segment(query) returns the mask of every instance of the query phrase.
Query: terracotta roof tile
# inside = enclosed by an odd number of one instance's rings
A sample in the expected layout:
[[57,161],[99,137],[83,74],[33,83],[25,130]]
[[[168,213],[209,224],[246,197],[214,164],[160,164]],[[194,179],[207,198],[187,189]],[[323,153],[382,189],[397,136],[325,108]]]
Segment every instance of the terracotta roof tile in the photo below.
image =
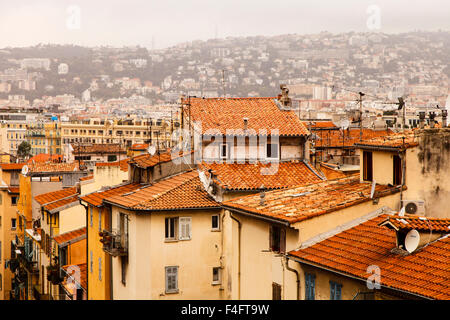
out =
[[399,230],[410,230],[415,229],[421,231],[450,232],[450,219],[446,219],[427,217],[422,217],[414,215],[403,215],[405,216],[393,215],[395,216],[390,216],[382,223],[383,225],[389,223],[394,229]]
[[149,145],[150,144],[133,144],[130,149],[130,150],[137,151],[144,151],[148,149]]
[[21,170],[25,163],[2,163],[0,166],[1,167],[3,171],[10,170]]
[[110,197],[114,195],[121,195],[125,194],[142,187],[142,185],[138,183],[129,183],[121,185],[112,187],[106,190],[102,190],[85,195],[78,198],[92,205],[97,206],[102,206],[102,200]]
[[130,160],[130,158],[129,158],[114,162],[100,162],[95,164],[97,168],[98,167],[104,167],[115,166],[119,166],[121,171],[127,172],[128,170],[128,164]]
[[92,175],[88,175],[90,176],[80,177],[80,179],[78,180],[83,181],[90,180],[94,178],[94,176]]
[[[254,130],[254,134],[259,134],[259,130],[267,130],[268,135],[274,130],[278,130],[279,136],[301,136],[308,135],[309,132],[293,111],[282,111],[276,104],[276,98],[190,98],[190,110],[193,121],[201,122],[201,129],[203,134],[211,130],[215,130],[224,134],[228,131],[226,129],[241,130],[241,134],[249,134],[249,131],[244,132],[244,118],[248,118],[248,130]],[[188,103],[187,98],[183,103]]]
[[30,158],[27,162],[27,164],[29,164],[39,162],[59,162],[64,158],[62,157],[64,156],[55,154],[49,155],[51,154],[46,154],[40,153],[42,154],[38,154]]
[[86,227],[84,227],[79,229],[64,233],[53,237],[53,240],[58,244],[62,244],[70,241],[77,240],[82,240],[81,238],[86,235]]
[[128,194],[109,197],[106,201],[124,207],[137,210],[170,210],[188,208],[218,208],[219,204],[212,199],[204,189],[199,179],[197,170],[179,174],[160,181],[150,186],[143,187]]
[[42,162],[34,162],[36,163],[31,163],[27,165],[29,169],[29,172],[65,172],[78,171],[78,162],[66,163],[43,162]]
[[15,187],[9,186],[8,188],[8,192],[11,193],[16,193],[16,194],[20,193],[20,189],[19,187]]
[[343,178],[347,176],[347,175],[342,172],[327,165],[321,163],[320,166],[320,170],[324,175],[327,179],[327,180],[331,180]]
[[[314,141],[316,148],[332,148],[351,147],[360,142],[360,132],[359,128],[351,128],[344,131],[344,136],[341,130],[323,130],[319,131],[311,129],[311,131],[319,138]],[[362,133],[363,133],[362,137],[363,141],[376,138],[382,138],[395,134],[390,130],[375,130],[363,128]]]
[[209,177],[208,171],[212,170],[214,175],[218,177],[214,181],[220,186],[228,190],[258,190],[262,185],[266,189],[278,189],[320,182],[323,180],[315,170],[301,161],[293,161],[289,162],[281,162],[277,164],[264,164],[260,162],[255,164],[247,163],[233,163],[229,164],[225,163],[203,163],[198,166]]
[[39,195],[33,198],[46,210],[50,211],[72,203],[78,201],[78,194],[76,186],[71,188],[68,188]]
[[306,248],[292,251],[288,254],[302,261],[330,269],[365,280],[372,274],[367,272],[367,266],[374,265],[379,266],[381,273],[381,285],[434,299],[450,300],[450,236],[443,237],[406,256],[399,255],[391,251],[396,245],[396,232],[380,225],[389,215],[382,215]]
[[417,138],[415,134],[415,130],[406,130],[403,134],[403,132],[393,134],[386,136],[369,139],[365,140],[361,142],[357,142],[355,145],[356,147],[365,148],[376,147],[400,149],[405,148],[409,148],[413,147],[418,146],[418,142]]
[[[264,206],[260,202],[260,194],[246,196],[222,202],[227,207],[242,210],[259,215],[267,216],[292,223],[302,221],[371,200],[370,196],[371,190],[371,183],[363,182],[362,184],[357,176],[351,176],[346,178],[334,180],[303,186],[280,190],[276,190],[265,193]],[[375,192],[375,197],[380,197],[399,192],[398,188],[381,185],[376,185]]]
[[75,155],[80,153],[81,154],[92,154],[113,153],[126,153],[126,149],[122,148],[120,144],[87,144],[85,145],[75,145],[73,151],[71,152]]
[[152,167],[160,163],[170,162],[174,159],[191,154],[193,152],[188,152],[173,154],[172,154],[169,149],[167,152],[164,152],[160,154],[151,155],[147,153],[135,156],[130,159],[130,164],[134,165],[138,167],[146,169],[147,168]]

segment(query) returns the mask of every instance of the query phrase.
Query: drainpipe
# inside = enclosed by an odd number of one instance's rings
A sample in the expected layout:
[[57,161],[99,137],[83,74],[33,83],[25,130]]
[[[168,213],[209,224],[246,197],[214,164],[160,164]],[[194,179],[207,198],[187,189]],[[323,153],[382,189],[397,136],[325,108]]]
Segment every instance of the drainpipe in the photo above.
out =
[[299,272],[297,270],[290,267],[289,266],[289,257],[290,256],[286,255],[286,269],[290,271],[295,273],[296,275],[297,281],[296,279],[297,287],[297,300],[300,300],[300,279]]
[[85,208],[86,213],[86,217],[85,221],[86,225],[86,260],[87,266],[86,264],[87,270],[87,276],[86,292],[86,300],[89,300],[89,294],[88,296],[89,286],[89,264],[88,257],[90,257],[89,252],[89,248],[88,244],[89,240],[88,233],[89,228],[88,221],[88,216],[89,214],[88,209],[88,205],[83,204],[82,201],[83,200],[79,200],[81,205]]
[[242,224],[238,219],[233,216],[231,212],[230,213],[230,218],[234,220],[238,223],[238,300],[240,300],[241,296],[241,232]]

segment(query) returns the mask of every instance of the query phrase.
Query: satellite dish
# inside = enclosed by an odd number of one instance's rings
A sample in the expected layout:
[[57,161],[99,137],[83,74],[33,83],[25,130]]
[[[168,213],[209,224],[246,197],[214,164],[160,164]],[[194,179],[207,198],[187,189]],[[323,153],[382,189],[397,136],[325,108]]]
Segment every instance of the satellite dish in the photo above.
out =
[[376,183],[375,179],[372,183],[371,189],[371,193],[370,198],[372,199],[374,195],[375,191]]
[[150,155],[154,155],[156,152],[156,147],[154,145],[150,145],[147,149],[147,150]]
[[348,128],[350,124],[350,121],[346,119],[345,119],[341,121],[340,122],[341,125],[339,126],[344,130]]
[[405,249],[410,253],[414,252],[417,248],[419,244],[420,240],[420,235],[418,231],[414,229],[407,233],[405,240]]
[[399,213],[399,216],[404,216],[405,214],[405,207],[402,207]]
[[26,165],[25,164],[22,168],[22,171],[21,172],[24,176],[27,175],[27,174],[29,170],[28,166]]

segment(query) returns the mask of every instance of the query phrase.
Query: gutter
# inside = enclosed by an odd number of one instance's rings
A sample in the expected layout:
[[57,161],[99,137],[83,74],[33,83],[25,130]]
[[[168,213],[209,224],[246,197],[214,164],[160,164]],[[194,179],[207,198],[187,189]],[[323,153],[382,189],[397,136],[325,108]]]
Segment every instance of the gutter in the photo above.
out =
[[289,266],[289,255],[286,255],[286,269],[290,271],[295,273],[296,275],[297,281],[296,279],[297,287],[297,300],[300,300],[300,276],[298,271],[290,267]]
[[231,212],[230,213],[230,218],[234,220],[238,223],[238,299],[236,300],[240,300],[241,296],[241,234],[242,224],[238,219],[233,216]]
[[[365,282],[368,280],[354,276],[338,271],[325,267],[304,261],[291,255],[290,259],[299,263],[300,264],[304,264],[312,267],[317,268],[346,277]],[[435,300],[435,299],[410,292],[380,284],[381,287],[395,291],[401,292],[405,294],[414,296],[423,299],[431,300]]]
[[81,198],[79,201],[81,205],[85,208],[86,213],[86,217],[85,221],[86,225],[86,261],[87,265],[86,266],[87,270],[87,274],[86,281],[87,281],[86,286],[86,300],[89,300],[89,264],[88,257],[90,257],[89,252],[89,240],[88,236],[89,232],[88,215],[89,215],[88,210],[88,205],[83,204]]

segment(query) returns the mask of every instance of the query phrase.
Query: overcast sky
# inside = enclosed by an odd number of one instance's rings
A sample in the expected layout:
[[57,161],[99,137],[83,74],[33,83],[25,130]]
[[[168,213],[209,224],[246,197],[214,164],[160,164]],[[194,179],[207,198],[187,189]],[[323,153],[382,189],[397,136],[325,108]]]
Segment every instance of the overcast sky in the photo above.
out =
[[[200,39],[205,40],[216,37],[290,34],[295,33],[304,34],[328,31],[333,33],[355,31],[377,31],[392,33],[420,30],[450,30],[450,0],[444,0],[338,0],[158,0],[22,0],[14,1],[0,0],[0,47],[33,45],[41,43],[77,44],[90,46],[103,45],[121,46],[126,45],[139,45],[149,47],[154,43],[156,48],[162,48],[182,42]],[[379,19],[375,17],[379,8]]]

